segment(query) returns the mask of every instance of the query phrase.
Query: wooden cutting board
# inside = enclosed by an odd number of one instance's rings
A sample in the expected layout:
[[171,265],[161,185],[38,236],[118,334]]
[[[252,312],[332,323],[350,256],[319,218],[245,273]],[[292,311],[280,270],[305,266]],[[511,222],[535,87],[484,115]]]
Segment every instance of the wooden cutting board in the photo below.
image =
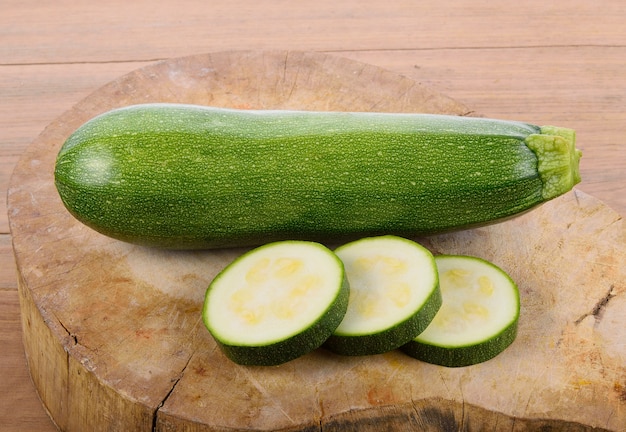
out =
[[589,195],[576,190],[516,219],[489,227],[417,240],[436,253],[470,254],[489,259],[507,271],[520,286],[522,306],[518,339],[501,356],[477,366],[452,369],[422,363],[396,351],[381,355],[355,358],[334,355],[321,349],[278,367],[241,367],[223,357],[200,319],[204,291],[215,274],[244,250],[173,252],[138,247],[104,237],[75,221],[62,206],[54,188],[52,172],[57,151],[70,133],[87,119],[112,108],[143,102],[178,102],[242,108],[419,112],[466,114],[470,109],[409,79],[368,65],[318,53],[272,51],[268,52],[225,52],[168,60],[140,69],[104,86],[50,124],[24,154],[16,168],[9,188],[8,207],[18,272],[25,349],[33,380],[44,404],[61,431],[215,431],[262,430],[266,431],[493,430],[597,430],[626,431],[626,234],[620,216]]

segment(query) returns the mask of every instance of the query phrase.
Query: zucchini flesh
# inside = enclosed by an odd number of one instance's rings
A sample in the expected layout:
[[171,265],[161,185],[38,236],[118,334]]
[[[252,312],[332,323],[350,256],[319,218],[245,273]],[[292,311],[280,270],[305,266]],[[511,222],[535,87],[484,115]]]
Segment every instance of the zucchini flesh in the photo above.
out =
[[489,224],[529,210],[569,190],[580,180],[574,131],[557,127],[541,127],[519,122],[440,115],[278,111],[249,111],[174,104],[145,104],[109,111],[89,121],[72,134],[60,149],[55,166],[55,185],[66,208],[79,220],[103,234],[132,243],[176,249],[212,248],[256,245],[278,240],[295,239],[320,241],[349,239],[386,234],[405,236],[425,235]]
[[334,251],[344,264],[350,285],[350,297],[346,314],[340,325],[325,343],[324,347],[336,353],[347,355],[366,355],[383,353],[397,348],[407,343],[423,331],[431,321],[441,305],[441,294],[439,288],[437,270],[433,256],[428,250],[413,241],[393,236],[381,236],[354,241],[338,248]]
[[516,339],[520,305],[518,288],[511,278],[501,269],[493,264],[475,257],[448,255],[437,255],[435,259],[438,269],[443,300],[442,306],[428,327],[414,339],[402,347],[402,350],[411,356],[429,363],[451,367],[468,366],[486,361],[496,356],[506,349]]
[[349,288],[343,265],[333,252],[318,243],[296,241],[286,241],[267,244],[240,256],[215,277],[207,290],[203,311],[203,322],[225,355],[236,363],[246,365],[277,365],[294,359],[320,346],[338,326],[345,314],[348,302]]

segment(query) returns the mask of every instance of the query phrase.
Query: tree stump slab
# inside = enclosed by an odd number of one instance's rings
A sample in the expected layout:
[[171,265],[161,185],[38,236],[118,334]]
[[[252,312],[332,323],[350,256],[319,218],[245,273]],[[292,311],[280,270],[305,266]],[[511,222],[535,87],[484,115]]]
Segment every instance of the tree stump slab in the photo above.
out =
[[8,210],[17,265],[25,349],[33,381],[51,417],[62,431],[346,431],[412,430],[429,431],[472,430],[593,430],[626,431],[626,233],[620,216],[594,198],[577,189],[517,218],[496,225],[417,240],[435,253],[471,254],[490,260],[506,270],[520,286],[521,308],[518,339],[502,354],[486,363],[459,369],[428,365],[395,351],[380,355],[353,358],[337,356],[321,349],[277,367],[247,367],[235,365],[223,356],[200,320],[203,297],[211,278],[245,249],[202,251],[168,251],[139,247],[107,238],[78,223],[64,208],[53,185],[53,163],[63,142],[81,123],[106,110],[136,103],[177,102],[238,108],[409,112],[424,112],[466,115],[471,111],[460,103],[407,78],[376,67],[321,53],[286,51],[236,51],[186,57],[160,62],[130,73],[102,87],[51,123],[26,151],[16,167],[9,189]]

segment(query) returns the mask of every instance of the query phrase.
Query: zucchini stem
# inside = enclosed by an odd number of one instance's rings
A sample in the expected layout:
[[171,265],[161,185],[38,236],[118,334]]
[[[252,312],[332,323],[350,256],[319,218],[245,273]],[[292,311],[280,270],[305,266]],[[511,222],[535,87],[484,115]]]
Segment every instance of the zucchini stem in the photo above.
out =
[[575,130],[554,126],[542,126],[539,134],[531,134],[526,138],[525,143],[536,155],[538,162],[538,171],[543,184],[542,196],[546,201],[570,191],[573,186],[581,181],[579,166],[579,161],[583,153],[575,147]]

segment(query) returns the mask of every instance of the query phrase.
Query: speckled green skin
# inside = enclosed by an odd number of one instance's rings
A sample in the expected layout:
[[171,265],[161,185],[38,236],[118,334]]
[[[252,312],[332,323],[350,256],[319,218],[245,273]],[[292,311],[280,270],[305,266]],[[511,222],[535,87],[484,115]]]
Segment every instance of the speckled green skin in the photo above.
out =
[[[379,234],[425,235],[491,223],[524,212],[544,202],[544,182],[538,170],[541,128],[524,123],[465,117],[403,114],[231,110],[187,105],[151,104],[127,107],[102,114],[80,127],[65,143],[58,154],[55,171],[56,187],[66,207],[77,219],[103,234],[132,243],[169,248],[210,248],[255,245],[283,239],[332,240]],[[565,174],[570,177],[560,190],[550,192],[550,198],[572,189],[579,167],[577,157]],[[535,137],[533,151],[525,143],[529,136]],[[566,151],[574,153],[573,142]]]

